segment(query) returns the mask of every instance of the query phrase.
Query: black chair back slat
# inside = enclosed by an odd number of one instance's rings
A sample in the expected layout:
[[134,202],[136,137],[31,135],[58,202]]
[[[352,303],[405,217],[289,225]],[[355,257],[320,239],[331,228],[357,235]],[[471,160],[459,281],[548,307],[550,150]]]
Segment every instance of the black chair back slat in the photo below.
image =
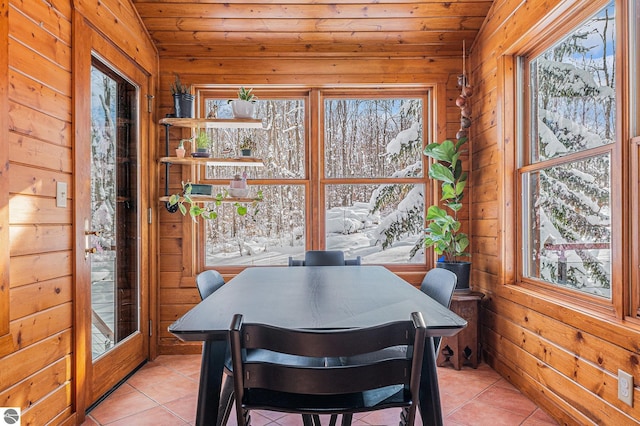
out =
[[408,345],[413,344],[415,330],[410,321],[405,321],[376,326],[365,329],[306,330],[294,330],[281,328],[260,324],[244,324],[243,331],[243,345],[245,349],[263,349],[278,352],[309,357],[328,357],[351,356],[364,353],[373,352],[382,348],[399,345]]
[[[238,423],[242,425],[247,416],[247,410],[261,409],[308,414],[343,414],[344,424],[350,424],[351,413],[393,407],[405,407],[407,424],[413,424],[418,396],[426,333],[426,326],[420,312],[411,314],[411,319],[360,329],[312,330],[282,328],[264,324],[243,324],[242,315],[235,315],[230,328],[230,333]],[[327,360],[327,364],[307,363],[286,363],[247,360],[246,354],[256,349],[271,351],[291,355]],[[401,352],[392,352],[400,355],[387,357],[369,362],[350,362],[348,357],[378,351],[403,344],[408,350]]]

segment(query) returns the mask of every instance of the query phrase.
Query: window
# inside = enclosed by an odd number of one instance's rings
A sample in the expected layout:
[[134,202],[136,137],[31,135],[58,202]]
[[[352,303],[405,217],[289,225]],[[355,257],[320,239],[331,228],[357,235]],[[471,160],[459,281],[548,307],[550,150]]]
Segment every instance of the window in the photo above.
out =
[[324,110],[323,121],[324,172],[322,178],[325,206],[325,242],[327,249],[336,249],[363,256],[363,263],[426,263],[422,246],[425,217],[423,158],[423,98],[403,95],[382,95],[378,97],[365,97],[359,92],[348,95],[325,96],[323,103]]
[[[222,191],[229,186],[229,182],[235,175],[246,176],[250,184],[250,197],[255,197],[260,190],[264,201],[247,205],[247,214],[243,216],[236,214],[237,205],[223,204],[216,209],[220,215],[217,220],[205,221],[204,241],[206,266],[249,265],[280,265],[287,264],[289,256],[302,257],[305,250],[308,191],[308,173],[306,168],[308,128],[307,93],[291,93],[288,98],[270,98],[268,93],[263,90],[256,104],[256,117],[264,117],[263,129],[209,129],[214,157],[238,156],[241,141],[249,136],[255,143],[256,149],[252,155],[263,160],[265,167],[232,167],[208,166],[204,182],[215,184],[214,193]],[[222,98],[205,93],[205,111],[215,110],[217,118],[231,118],[232,114],[226,97]]]
[[606,299],[611,299],[611,250],[612,236],[611,217],[612,161],[616,140],[615,6],[613,1],[552,46],[537,54],[522,58],[520,70],[526,83],[523,110],[526,116],[521,147],[519,171],[522,198],[521,202],[522,238],[523,246],[522,277]]
[[[233,203],[217,206],[218,220],[206,221],[202,236],[206,255],[205,266],[286,265],[289,257],[302,258],[306,249],[336,249],[345,251],[346,258],[361,256],[364,263],[401,264],[426,264],[422,241],[424,225],[425,187],[423,148],[423,118],[427,95],[426,89],[418,96],[404,92],[377,90],[374,97],[371,90],[352,91],[347,95],[310,96],[314,93],[266,89],[253,89],[259,96],[256,116],[263,118],[263,129],[209,129],[215,157],[236,156],[241,139],[252,137],[258,147],[253,155],[264,160],[265,167],[231,167],[207,166],[204,183],[214,184],[214,192],[224,190],[236,174],[248,176],[251,195],[261,192],[264,201],[248,205],[247,215],[239,216]],[[218,118],[230,117],[229,92],[202,91],[204,117],[213,110]],[[311,134],[311,117],[321,117],[318,135]],[[316,106],[310,99],[321,99]]]

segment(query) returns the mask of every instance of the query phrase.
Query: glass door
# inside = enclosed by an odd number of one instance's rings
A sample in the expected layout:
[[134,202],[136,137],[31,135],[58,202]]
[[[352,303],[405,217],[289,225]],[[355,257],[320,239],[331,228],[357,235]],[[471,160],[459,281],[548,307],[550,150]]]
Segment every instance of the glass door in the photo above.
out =
[[136,116],[137,90],[132,84],[94,59],[91,71],[91,216],[86,235],[90,240],[91,273],[92,359],[96,359],[139,330],[138,266],[139,262],[138,237],[138,157]]
[[[84,359],[86,371],[86,388],[83,395],[88,406],[98,399],[147,359],[149,351],[147,296],[146,251],[140,242],[148,238],[146,224],[142,219],[142,212],[146,210],[143,196],[146,190],[141,176],[142,128],[146,119],[141,113],[141,87],[148,87],[148,77],[119,57],[112,55],[108,62],[93,55],[88,71],[83,109],[86,113],[82,135],[76,142],[78,181],[79,188],[76,208],[85,250],[77,268],[79,293],[78,306],[83,331],[78,356]],[[114,62],[125,66],[127,74],[112,66]]]

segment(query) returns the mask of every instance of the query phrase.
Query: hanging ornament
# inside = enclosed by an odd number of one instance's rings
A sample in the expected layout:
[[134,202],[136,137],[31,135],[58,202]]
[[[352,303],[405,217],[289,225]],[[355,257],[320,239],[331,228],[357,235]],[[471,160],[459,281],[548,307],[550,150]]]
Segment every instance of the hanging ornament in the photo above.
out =
[[463,50],[462,54],[463,66],[462,74],[458,76],[458,85],[461,86],[461,94],[456,99],[456,104],[461,110],[460,128],[456,134],[456,138],[458,139],[469,136],[467,130],[471,125],[471,108],[466,99],[473,95],[473,88],[469,86],[466,71],[466,49],[465,42],[463,39]]

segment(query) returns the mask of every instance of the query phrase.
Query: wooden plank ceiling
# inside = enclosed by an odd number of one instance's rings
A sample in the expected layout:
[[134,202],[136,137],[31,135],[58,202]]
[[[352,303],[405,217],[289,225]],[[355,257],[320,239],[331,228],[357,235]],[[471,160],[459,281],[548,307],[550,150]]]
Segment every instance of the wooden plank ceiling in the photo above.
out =
[[132,0],[157,47],[161,57],[170,58],[201,57],[336,57],[340,56],[377,57],[427,57],[461,55],[464,40],[468,51],[493,1],[485,0],[281,0]]

